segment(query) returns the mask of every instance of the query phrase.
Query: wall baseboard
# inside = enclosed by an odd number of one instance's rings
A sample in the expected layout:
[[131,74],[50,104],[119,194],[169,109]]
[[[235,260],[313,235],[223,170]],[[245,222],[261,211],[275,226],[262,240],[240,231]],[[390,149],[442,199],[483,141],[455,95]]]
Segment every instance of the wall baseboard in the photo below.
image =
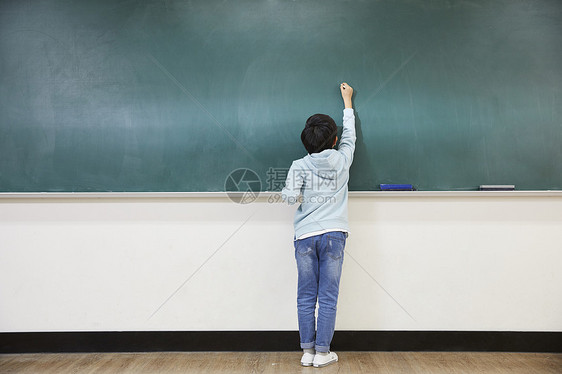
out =
[[[0,353],[62,353],[85,352],[147,352],[170,351],[294,351],[299,350],[299,336],[297,331],[143,331],[136,332],[10,332],[0,333]],[[331,348],[336,351],[466,351],[540,352],[562,353],[562,332],[508,332],[486,331],[336,331]]]

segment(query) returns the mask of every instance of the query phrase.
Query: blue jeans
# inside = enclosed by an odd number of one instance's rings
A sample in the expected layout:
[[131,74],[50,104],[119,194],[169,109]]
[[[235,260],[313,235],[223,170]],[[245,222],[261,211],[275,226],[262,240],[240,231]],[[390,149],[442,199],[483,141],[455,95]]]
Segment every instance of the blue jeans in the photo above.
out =
[[[295,254],[298,272],[297,306],[301,349],[315,348],[317,352],[328,352],[334,332],[340,280],[344,255],[344,250],[347,234],[339,232],[331,232],[295,241]],[[317,301],[319,306],[317,325],[315,319],[315,313]]]

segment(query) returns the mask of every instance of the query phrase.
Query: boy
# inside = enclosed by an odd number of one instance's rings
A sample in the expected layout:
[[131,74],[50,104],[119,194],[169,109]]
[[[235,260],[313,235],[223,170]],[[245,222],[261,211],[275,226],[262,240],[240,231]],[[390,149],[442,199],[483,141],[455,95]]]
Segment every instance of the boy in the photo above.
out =
[[[298,274],[297,307],[301,348],[305,351],[300,362],[304,366],[322,367],[338,361],[337,354],[329,350],[334,331],[338,294],[343,261],[345,243],[348,232],[347,202],[348,192],[349,169],[352,163],[356,140],[354,112],[352,106],[353,88],[342,82],[340,89],[345,108],[343,112],[343,132],[338,151],[334,149],[337,141],[337,127],[333,119],[326,115],[316,114],[309,118],[301,135],[301,139],[309,155],[292,162],[281,197],[290,204],[301,202],[294,219],[295,237],[294,243]],[[315,312],[317,300],[319,305],[317,327],[315,319]]]

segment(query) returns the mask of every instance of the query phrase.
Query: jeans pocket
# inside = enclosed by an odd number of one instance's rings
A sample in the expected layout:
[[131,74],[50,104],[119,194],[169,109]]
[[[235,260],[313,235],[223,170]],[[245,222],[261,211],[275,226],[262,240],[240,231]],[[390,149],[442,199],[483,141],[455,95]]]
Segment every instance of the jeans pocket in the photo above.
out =
[[334,260],[340,260],[343,256],[346,239],[345,233],[341,232],[335,232],[327,235],[327,252],[330,257]]
[[314,249],[312,244],[311,242],[305,239],[303,240],[297,240],[294,242],[295,248],[295,255],[299,255],[300,256],[305,257],[310,255]]

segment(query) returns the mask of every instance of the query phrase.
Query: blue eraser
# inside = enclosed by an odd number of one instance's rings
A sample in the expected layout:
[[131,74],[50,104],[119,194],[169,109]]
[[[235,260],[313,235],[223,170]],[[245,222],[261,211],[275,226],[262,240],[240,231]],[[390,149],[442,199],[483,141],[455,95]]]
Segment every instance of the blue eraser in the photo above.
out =
[[415,188],[410,184],[380,184],[380,186],[381,190],[386,191],[415,191]]

